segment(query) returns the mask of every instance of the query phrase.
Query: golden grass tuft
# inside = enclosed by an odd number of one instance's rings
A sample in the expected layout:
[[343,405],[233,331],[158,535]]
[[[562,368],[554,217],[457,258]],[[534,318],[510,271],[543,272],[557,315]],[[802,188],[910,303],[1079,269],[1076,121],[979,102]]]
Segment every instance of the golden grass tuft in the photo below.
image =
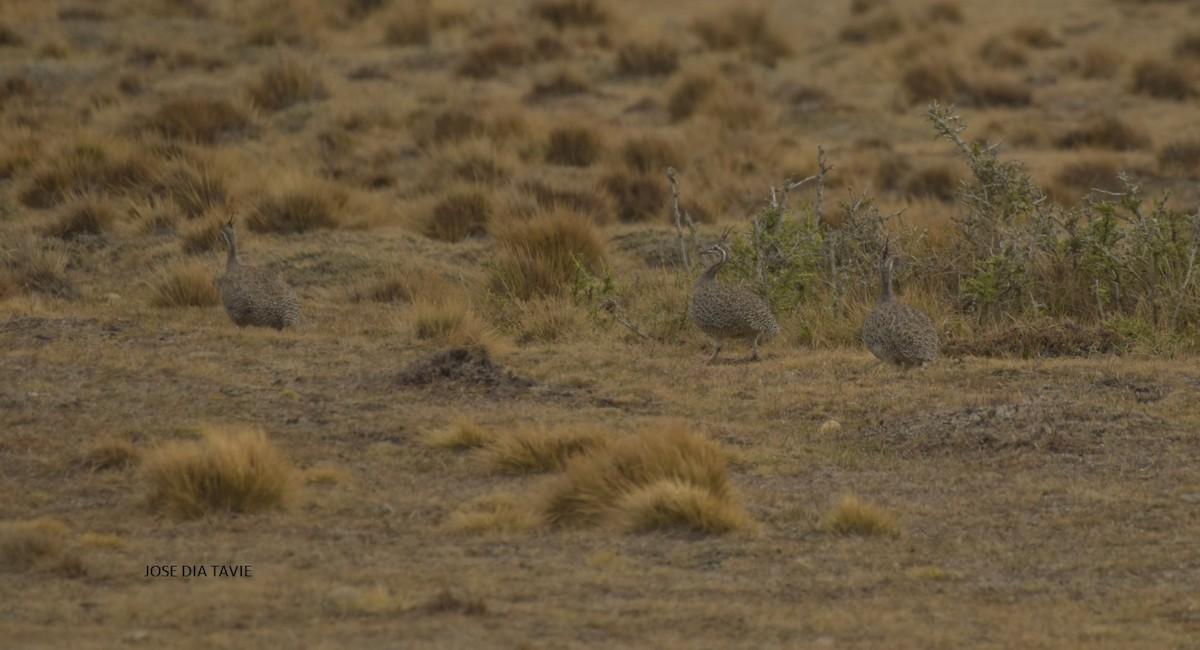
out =
[[313,230],[339,228],[343,223],[342,215],[350,199],[347,189],[338,183],[316,178],[298,178],[284,184],[268,195],[260,199],[246,218],[246,225],[251,231],[259,233],[292,234],[305,233]]
[[1086,79],[1111,79],[1117,76],[1122,60],[1120,52],[1107,43],[1094,43],[1083,47],[1079,57],[1079,74]]
[[852,43],[861,44],[884,42],[903,33],[906,27],[903,17],[897,12],[893,10],[886,10],[857,16],[840,30],[839,35],[841,40]]
[[323,100],[328,97],[328,90],[319,70],[314,65],[289,56],[280,56],[277,60],[264,68],[257,79],[246,88],[252,102],[260,108],[272,111],[282,110],[298,103]]
[[62,554],[65,547],[65,538],[69,528],[57,518],[43,517],[33,520],[0,522],[0,567],[8,571],[22,571],[34,569],[44,565]]
[[1009,69],[1023,67],[1029,63],[1029,55],[1025,48],[1007,38],[997,35],[989,38],[980,46],[979,55],[982,61],[992,67]]
[[1037,49],[1044,49],[1061,47],[1064,43],[1045,26],[1038,24],[1023,24],[1013,28],[1010,34],[1015,41]]
[[27,181],[19,191],[19,199],[26,206],[34,208],[49,208],[82,195],[90,194],[107,195],[125,193],[140,187],[153,175],[154,163],[143,150],[127,141],[85,135],[41,158],[34,166]]
[[1132,88],[1134,92],[1161,99],[1168,99],[1181,101],[1186,100],[1196,95],[1198,91],[1193,82],[1193,77],[1184,66],[1176,63],[1157,60],[1145,60],[1137,65],[1133,72]]
[[747,50],[754,60],[767,65],[773,65],[777,59],[789,56],[792,51],[785,36],[776,30],[764,9],[754,9],[738,7],[719,14],[695,20],[692,29],[708,48],[715,50]]
[[224,97],[195,94],[167,98],[144,122],[144,126],[166,137],[208,145],[241,139],[250,135],[255,131],[249,113],[229,99]]
[[650,172],[638,173],[625,170],[615,170],[603,176],[600,181],[602,188],[615,200],[617,217],[624,222],[636,222],[643,221],[667,214],[669,209],[668,201],[670,195],[664,171],[658,173]]
[[456,242],[471,237],[479,236],[487,233],[490,216],[492,211],[488,195],[479,189],[469,188],[452,189],[434,205],[424,224],[423,231],[425,235],[433,239],[450,242]]
[[573,187],[569,189],[560,189],[538,181],[531,181],[521,184],[519,189],[524,194],[533,199],[538,209],[549,212],[560,208],[588,216],[595,225],[603,225],[611,221],[617,209],[610,195],[598,187]]
[[678,48],[672,43],[664,39],[656,39],[647,41],[628,41],[617,50],[616,67],[618,74],[629,76],[655,76],[672,74],[678,69],[680,56]]
[[337,467],[327,466],[319,466],[306,469],[303,473],[303,481],[305,485],[333,486],[345,482],[346,476],[344,472]]
[[328,15],[320,0],[260,0],[256,2],[243,4],[248,7],[248,13],[241,17],[240,23],[245,31],[248,45],[269,46],[283,45],[311,47],[319,43],[322,32],[328,23]]
[[213,428],[206,431],[200,441],[170,442],[149,453],[144,464],[146,481],[150,490],[150,502],[159,511],[181,518],[192,518],[215,512],[253,512],[286,508],[295,489],[294,468],[261,429],[231,428]]
[[642,174],[661,175],[665,174],[668,167],[678,166],[682,164],[683,159],[677,147],[671,141],[656,135],[642,134],[626,139],[619,150],[622,160],[631,171]]
[[713,534],[755,530],[756,524],[744,509],[715,496],[705,488],[687,483],[673,478],[665,478],[633,490],[622,496],[617,506],[615,517],[617,525],[621,530],[638,533],[677,529]]
[[442,294],[449,289],[449,285],[443,275],[437,271],[423,268],[413,268],[394,266],[386,269],[377,277],[367,279],[351,290],[350,298],[355,302],[369,301],[383,303],[410,303],[419,297],[434,297]]
[[538,102],[551,99],[583,94],[588,92],[593,88],[590,79],[583,73],[573,68],[563,68],[556,70],[548,76],[534,83],[532,87],[525,97],[527,102]]
[[488,79],[496,76],[505,68],[516,68],[531,62],[539,57],[538,51],[524,39],[512,34],[499,33],[492,36],[486,40],[467,49],[456,70],[460,76],[477,79]]
[[220,237],[220,229],[228,220],[229,216],[216,212],[207,218],[189,227],[179,234],[182,249],[185,253],[192,254],[206,253],[224,245]]
[[495,342],[491,328],[474,310],[466,298],[456,293],[450,293],[438,296],[420,297],[414,300],[407,316],[409,335],[413,340],[432,343],[445,347],[455,347],[481,345],[488,348]]
[[384,41],[387,45],[396,47],[419,46],[431,44],[433,34],[436,28],[435,17],[430,0],[412,0],[401,3],[392,10],[386,19],[384,34]]
[[42,229],[45,235],[64,240],[72,240],[84,236],[100,236],[109,231],[118,219],[117,211],[111,200],[97,196],[80,196],[62,207],[54,220]]
[[219,293],[211,275],[211,265],[185,261],[171,263],[158,272],[151,300],[153,306],[163,308],[194,307],[210,307],[219,304]]
[[184,216],[190,219],[198,218],[214,210],[228,208],[229,194],[225,182],[230,172],[210,159],[196,159],[180,156],[168,162],[166,167],[151,188],[152,194],[170,199],[182,210]]
[[929,103],[935,100],[951,104],[966,86],[966,81],[953,65],[943,60],[933,61],[920,61],[907,66],[902,73],[899,87],[900,101],[906,106]]
[[909,198],[930,199],[948,203],[955,201],[962,181],[962,175],[957,168],[944,164],[935,164],[912,173],[905,182],[903,188],[903,194]]
[[514,338],[518,344],[553,343],[565,341],[573,334],[579,332],[586,324],[586,314],[569,298],[561,298],[537,299],[519,303],[515,307]]
[[475,449],[484,447],[494,440],[495,436],[469,417],[459,417],[449,426],[429,433],[422,437],[422,442],[430,447],[457,451]]
[[138,463],[141,458],[141,452],[129,439],[113,436],[108,436],[95,441],[90,444],[84,449],[81,460],[83,466],[92,471],[119,470]]
[[1103,115],[1094,118],[1077,128],[1070,130],[1059,138],[1056,143],[1059,148],[1072,149],[1086,147],[1102,148],[1120,151],[1145,149],[1150,143],[1149,137],[1140,129],[1113,115]]
[[559,30],[571,27],[589,27],[602,26],[608,23],[611,19],[610,11],[598,0],[535,0],[530,7],[531,13],[535,16],[548,22]]
[[490,465],[501,473],[519,475],[551,472],[562,469],[572,457],[596,451],[605,447],[611,442],[611,437],[607,430],[591,425],[549,429],[537,427],[524,428],[498,436],[486,447],[486,456]]
[[899,527],[894,516],[877,505],[862,501],[854,495],[846,495],[840,499],[825,519],[825,525],[831,532],[841,535],[898,537]]
[[377,586],[365,589],[360,589],[353,587],[338,587],[331,590],[322,600],[322,610],[327,614],[336,616],[363,615],[374,615],[399,612],[405,608],[405,603],[394,596],[384,587]]
[[538,523],[537,513],[527,503],[509,494],[496,494],[477,498],[466,504],[447,518],[445,525],[448,530],[458,533],[477,535],[501,535],[525,532],[535,527]]
[[1200,172],[1200,138],[1182,141],[1173,142],[1162,147],[1157,156],[1158,165],[1164,170],[1194,177]]
[[540,214],[527,221],[507,223],[496,231],[501,249],[490,265],[492,289],[495,293],[523,300],[560,294],[576,277],[579,269],[597,270],[604,261],[604,246],[599,233],[589,218],[560,207],[550,212]]
[[34,237],[28,237],[18,241],[14,247],[7,249],[0,249],[0,263],[4,268],[12,285],[18,290],[27,293],[38,293],[66,299],[74,299],[79,297],[79,292],[73,281],[65,274],[69,257],[61,247],[61,243],[40,240]]
[[691,432],[681,422],[667,422],[618,440],[595,452],[579,456],[568,463],[563,474],[548,482],[542,505],[543,515],[549,523],[563,525],[615,524],[628,529],[683,527],[690,530],[713,533],[747,529],[752,521],[735,502],[724,453],[719,446]]
[[552,164],[576,167],[588,167],[595,163],[603,154],[606,148],[604,138],[600,131],[590,126],[580,125],[554,127],[549,133],[545,153],[545,161]]
[[686,119],[696,113],[706,100],[715,93],[724,81],[716,71],[709,69],[686,70],[675,83],[668,93],[667,104],[667,110],[672,120],[677,122]]
[[1109,191],[1120,191],[1124,187],[1119,177],[1120,170],[1113,160],[1106,158],[1091,158],[1064,164],[1055,175],[1052,184],[1047,188],[1050,194],[1055,200],[1069,205],[1077,202],[1085,194],[1094,189]]

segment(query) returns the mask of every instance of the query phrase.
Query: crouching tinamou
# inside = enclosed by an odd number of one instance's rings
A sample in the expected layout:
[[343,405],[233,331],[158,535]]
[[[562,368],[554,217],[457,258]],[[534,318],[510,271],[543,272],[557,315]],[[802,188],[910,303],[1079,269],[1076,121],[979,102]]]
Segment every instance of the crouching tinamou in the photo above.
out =
[[697,281],[689,303],[689,313],[694,323],[714,341],[715,349],[708,363],[714,363],[726,339],[744,339],[751,343],[752,349],[751,360],[758,360],[758,342],[766,342],[778,334],[779,326],[765,301],[751,291],[719,282],[715,277],[730,256],[722,237],[721,241],[701,251],[701,255],[716,255],[717,261],[706,269]]
[[280,275],[255,267],[241,264],[238,258],[236,237],[232,219],[221,228],[220,233],[228,248],[227,267],[220,289],[221,300],[226,311],[234,323],[241,327],[248,326],[272,327],[279,330],[297,324],[300,316],[300,305],[296,294]]
[[921,366],[936,360],[938,353],[938,333],[930,317],[922,311],[896,301],[892,293],[891,278],[894,260],[889,254],[889,246],[885,245],[879,268],[881,283],[881,292],[877,305],[865,320],[862,331],[862,339],[867,348],[879,359],[904,370]]

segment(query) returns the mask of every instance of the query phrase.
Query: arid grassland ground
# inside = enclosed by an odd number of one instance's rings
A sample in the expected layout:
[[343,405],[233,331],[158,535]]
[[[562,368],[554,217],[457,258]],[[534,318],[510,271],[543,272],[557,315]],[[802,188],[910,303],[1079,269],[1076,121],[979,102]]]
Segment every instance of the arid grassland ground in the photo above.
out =
[[[866,647],[885,648],[1200,648],[1200,313],[1192,268],[1200,211],[1200,3],[1159,0],[763,2],[745,10],[725,2],[382,0],[7,0],[0,12],[0,646],[16,648]],[[695,269],[683,268],[666,168],[678,169],[680,204],[706,242],[732,226],[743,256],[773,187],[819,173],[818,146],[833,169],[791,191],[785,219],[813,225],[799,242],[830,254],[805,267],[786,255],[771,296],[784,331],[748,364],[749,346],[731,341],[710,366],[711,344],[686,318]],[[873,266],[885,231],[902,245],[902,299],[929,311],[944,341],[939,362],[908,374],[878,363],[856,340],[878,288]],[[965,143],[1001,143],[1001,159],[1023,161],[1040,197],[1000,229],[993,257],[974,257],[968,221],[1013,197],[963,198],[974,177],[959,149],[936,135],[924,113],[932,100],[958,105]],[[282,274],[301,297],[304,319],[296,329],[236,328],[221,308],[217,286],[226,266],[218,228],[234,217],[243,261]],[[1164,222],[1187,224],[1156,251],[1152,273],[1132,272],[1128,245]],[[1142,188],[1145,211],[1120,223],[1100,218],[1127,188],[1120,173]],[[1055,234],[1021,249],[1033,213],[1051,215]],[[146,578],[149,566],[206,566],[207,577]],[[999,273],[1013,249],[1061,252],[1028,256],[1031,269]],[[251,577],[214,577],[212,565],[251,566]]]

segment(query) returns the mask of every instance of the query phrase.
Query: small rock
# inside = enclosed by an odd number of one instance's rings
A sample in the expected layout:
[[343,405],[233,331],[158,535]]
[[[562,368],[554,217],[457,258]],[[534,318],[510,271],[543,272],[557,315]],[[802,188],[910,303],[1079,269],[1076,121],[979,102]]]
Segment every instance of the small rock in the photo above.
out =
[[149,630],[141,629],[131,631],[124,636],[123,641],[127,643],[141,643],[147,641],[150,637]]
[[394,513],[393,507],[386,503],[377,503],[370,506],[370,511],[372,515],[381,516],[388,516]]

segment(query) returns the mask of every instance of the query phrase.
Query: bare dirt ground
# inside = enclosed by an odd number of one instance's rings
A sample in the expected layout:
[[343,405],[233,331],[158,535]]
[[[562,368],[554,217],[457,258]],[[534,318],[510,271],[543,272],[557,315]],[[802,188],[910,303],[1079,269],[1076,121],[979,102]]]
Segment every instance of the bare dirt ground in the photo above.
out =
[[[947,80],[979,134],[1008,142],[1057,200],[1072,202],[1119,170],[1132,170],[1149,189],[1173,189],[1172,207],[1196,210],[1199,166],[1161,153],[1172,143],[1196,141],[1195,94],[1177,99],[1136,91],[1135,68],[1147,58],[1197,67],[1187,39],[1200,11],[1189,2],[874,2],[761,5],[788,47],[707,41],[696,20],[731,21],[727,4],[603,2],[600,23],[559,29],[530,2],[199,2],[128,0],[107,4],[60,0],[0,6],[0,616],[5,647],[564,648],[582,647],[911,648],[1200,648],[1200,374],[1194,346],[1060,350],[1062,357],[982,356],[950,299],[922,295],[952,348],[932,367],[902,374],[853,344],[862,313],[792,317],[756,364],[736,341],[708,366],[709,342],[683,319],[690,282],[670,266],[674,244],[665,179],[630,160],[624,142],[645,135],[661,138],[706,236],[745,222],[772,183],[813,172],[820,143],[840,170],[829,179],[831,195],[866,189],[937,239],[960,209],[929,169],[951,170],[950,188],[965,174],[944,143],[935,143],[903,78],[911,61],[953,62],[976,86],[968,93]],[[594,426],[618,438],[679,426],[721,446],[738,504],[755,523],[730,534],[554,526],[530,517],[561,470],[515,474],[501,469],[487,446],[450,450],[429,437],[468,422],[489,436]],[[534,301],[500,298],[488,289],[504,220],[548,190],[575,195],[577,211],[591,215],[622,306],[651,336],[639,337],[570,291]],[[241,426],[262,430],[296,468],[294,494],[284,509],[175,519],[154,508],[144,460],[164,444]],[[282,331],[235,327],[209,293],[225,262],[212,226],[236,214],[245,261],[283,273],[303,300],[302,325]],[[280,108],[254,94],[264,71],[284,59],[307,64],[324,87]],[[438,230],[437,204],[453,193],[483,193],[489,213],[461,238]],[[848,494],[893,518],[891,534],[841,535],[829,521]],[[552,129],[588,125],[603,141],[587,165],[553,163]],[[335,207],[320,226],[287,229],[287,211],[268,208],[302,187]],[[665,72],[619,71],[622,44],[674,43],[677,64]],[[719,88],[689,116],[673,116],[671,99],[689,74],[708,78]],[[1136,128],[1126,147],[1118,128],[1082,147],[1066,135],[1101,112]],[[170,118],[192,110],[169,102],[197,95],[230,99],[231,105],[196,109],[183,136]],[[207,567],[205,577],[147,577],[150,567]],[[106,204],[111,216],[71,221],[79,201]],[[162,299],[170,277],[193,289],[187,298]],[[1081,186],[1064,169],[1100,160]],[[215,566],[250,567],[250,577],[222,577]]]

